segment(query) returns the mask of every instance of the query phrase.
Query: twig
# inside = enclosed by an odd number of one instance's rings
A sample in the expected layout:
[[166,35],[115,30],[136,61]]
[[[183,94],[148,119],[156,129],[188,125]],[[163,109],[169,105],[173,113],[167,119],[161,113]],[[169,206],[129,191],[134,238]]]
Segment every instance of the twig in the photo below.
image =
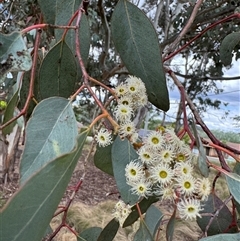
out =
[[[75,31],[75,37],[76,51],[76,55],[78,59],[81,69],[83,77],[84,83],[89,92],[94,99],[95,101],[102,111],[103,115],[107,115],[106,116],[114,128],[115,133],[117,133],[119,126],[113,119],[109,114],[95,94],[92,89],[89,83],[89,79],[91,78],[91,81],[95,80],[89,76],[84,65],[82,57],[80,51],[80,44],[78,36],[79,36],[79,28],[76,28]],[[81,7],[78,12],[76,23],[76,26],[79,26],[81,18],[83,13]]]
[[240,18],[240,13],[235,13],[231,15],[214,23],[210,25],[206,28],[200,33],[193,38],[188,42],[181,47],[177,50],[163,59],[163,63],[164,62],[168,60],[179,53],[180,52],[188,46],[193,42],[200,37],[209,30],[218,25],[225,22],[230,20],[234,18]]
[[187,32],[191,26],[197,14],[198,10],[200,7],[203,1],[204,0],[198,0],[195,5],[190,17],[187,23],[178,36],[175,40],[169,47],[168,52],[172,52],[183,37]]
[[[226,199],[223,203],[216,211],[214,214],[210,214],[211,216],[211,217],[207,226],[206,227],[204,234],[206,236],[207,236],[207,232],[214,219],[219,215],[219,213],[222,209],[223,208],[225,207],[228,202],[232,199],[232,197],[230,194],[229,198]],[[209,215],[208,213],[206,216]]]

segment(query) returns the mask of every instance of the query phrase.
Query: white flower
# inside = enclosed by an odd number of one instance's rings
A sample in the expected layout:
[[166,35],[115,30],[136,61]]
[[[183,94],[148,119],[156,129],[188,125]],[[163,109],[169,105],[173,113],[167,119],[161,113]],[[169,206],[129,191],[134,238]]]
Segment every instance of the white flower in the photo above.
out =
[[174,174],[173,170],[170,168],[165,164],[160,164],[151,168],[150,168],[149,172],[150,174],[150,178],[152,178],[155,183],[157,182],[161,184],[162,185],[170,184],[173,180]]
[[193,195],[196,190],[196,179],[190,175],[184,175],[186,176],[181,176],[178,178],[176,178],[177,183],[176,185],[179,189],[179,190],[182,195],[191,196]]
[[133,194],[137,194],[139,197],[143,197],[147,198],[145,197],[150,196],[152,195],[151,183],[144,180],[140,180],[140,181],[134,184],[134,185],[131,189],[131,190]]
[[151,150],[150,150],[144,146],[142,147],[138,150],[138,153],[140,160],[143,162],[141,163],[150,164],[154,161],[154,155]]
[[113,215],[118,222],[119,220],[119,222],[122,228],[124,222],[130,213],[131,213],[132,209],[131,211],[131,206],[126,204],[122,201],[121,200],[117,203],[116,203]]
[[202,201],[206,200],[208,197],[211,191],[211,185],[208,178],[201,178],[203,179],[198,178],[196,182],[196,189],[197,193],[201,198]]
[[129,76],[126,81],[128,88],[129,93],[133,94],[131,95],[137,95],[135,94],[139,95],[146,92],[145,84],[143,83],[141,79],[134,76]]
[[130,163],[126,165],[125,169],[125,173],[126,179],[128,184],[132,186],[134,185],[134,183],[138,182],[143,179],[145,179],[145,173],[142,166],[139,162],[135,161],[131,161]]
[[169,148],[170,149],[163,149],[160,153],[160,160],[164,162],[164,163],[168,163],[169,164],[173,159],[174,155],[173,151]]
[[115,88],[115,92],[118,97],[119,97],[124,95],[128,92],[127,85],[123,83],[121,83]]
[[115,116],[117,120],[121,122],[125,122],[130,121],[130,120],[133,115],[133,111],[131,107],[126,105],[121,104],[119,105],[118,105],[114,113]]
[[146,145],[147,145],[152,148],[155,149],[161,148],[162,144],[163,138],[161,134],[161,133],[154,131],[150,133],[147,137],[145,141]]
[[124,137],[129,136],[135,133],[136,129],[134,123],[132,122],[127,122],[120,125],[120,127],[119,132],[120,136]]
[[111,132],[104,128],[101,128],[95,136],[96,142],[97,140],[98,145],[104,147],[110,145],[112,142]]
[[174,168],[175,172],[175,175],[178,176],[191,175],[193,170],[193,165],[192,167],[191,163],[187,162],[179,162],[181,163],[177,163]]
[[164,138],[168,144],[169,143],[170,143],[175,146],[178,147],[183,144],[180,143],[182,143],[180,139],[177,136],[174,131],[174,129],[170,128],[165,128],[164,132],[163,133]]
[[[146,106],[148,102],[148,98],[146,93],[142,93],[141,95],[137,97],[135,103],[136,103],[136,107]],[[134,99],[135,101],[135,98]]]
[[156,196],[161,196],[162,200],[165,200],[174,201],[177,197],[175,193],[174,186],[172,185],[163,186],[158,184],[157,187],[157,188],[154,193],[155,193]]
[[202,211],[200,203],[200,201],[195,199],[184,199],[186,200],[181,200],[177,205],[177,207],[179,211],[180,218],[185,219],[195,220],[198,217],[196,216],[201,217],[200,213],[198,212]]
[[132,107],[133,103],[132,102],[132,98],[127,95],[126,95],[122,97],[118,100],[118,105],[122,104],[125,105]]

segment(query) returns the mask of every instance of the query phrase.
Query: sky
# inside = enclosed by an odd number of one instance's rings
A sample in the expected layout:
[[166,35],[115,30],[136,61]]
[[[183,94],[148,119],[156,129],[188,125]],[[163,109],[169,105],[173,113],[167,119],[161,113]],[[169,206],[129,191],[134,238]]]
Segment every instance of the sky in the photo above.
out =
[[[212,130],[217,129],[225,131],[231,131],[235,132],[240,133],[240,128],[235,126],[234,127],[234,122],[231,118],[237,115],[240,115],[240,79],[236,80],[217,81],[217,85],[225,91],[217,95],[211,93],[208,97],[215,101],[217,99],[223,102],[228,104],[227,106],[221,105],[219,110],[214,109],[210,107],[203,115],[203,120],[208,127]],[[172,117],[176,117],[177,109],[180,98],[179,92],[177,88],[173,90],[169,89],[170,101],[170,109],[167,113],[168,116],[166,120],[173,121]],[[224,69],[224,77],[240,76],[240,60],[234,62],[232,69]],[[222,119],[226,111],[229,111],[229,114],[226,119]],[[177,59],[174,64],[172,61],[171,65],[181,63],[181,59]]]

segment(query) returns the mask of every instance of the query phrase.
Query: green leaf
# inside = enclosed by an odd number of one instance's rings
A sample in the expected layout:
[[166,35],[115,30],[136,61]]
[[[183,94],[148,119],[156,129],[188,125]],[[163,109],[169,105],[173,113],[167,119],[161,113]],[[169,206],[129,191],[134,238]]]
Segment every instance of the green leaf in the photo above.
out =
[[[48,1],[42,0],[38,0],[41,9],[44,16],[45,22],[56,25],[64,25],[66,26],[71,18],[77,10],[81,4],[82,0],[68,0],[70,1],[54,0]],[[90,31],[89,27],[88,20],[85,14],[82,14],[79,31],[80,48],[82,59],[86,65],[89,52],[90,44]],[[65,38],[66,42],[71,49],[73,54],[75,54],[75,29],[69,29]],[[57,41],[61,41],[64,30],[56,28],[54,30],[55,37]]]
[[120,193],[121,199],[126,203],[131,205],[135,204],[138,200],[139,199],[138,195],[132,194],[130,190],[132,188],[126,182],[125,172],[125,168],[126,166],[129,162],[138,158],[138,156],[136,152],[129,141],[127,139],[123,140],[120,139],[120,137],[117,137],[113,143],[112,150],[112,159],[113,169],[114,175],[118,189]]
[[112,148],[112,144],[105,147],[101,147],[97,146],[96,151],[94,157],[94,162],[95,166],[104,172],[108,174],[113,176],[112,158],[111,153]]
[[20,32],[14,32],[8,35],[7,35],[0,33],[0,84],[5,80],[5,76],[8,72],[13,71],[27,71],[31,69],[32,64],[32,60],[31,55],[28,50]]
[[[4,113],[4,115],[3,124],[7,122],[13,118],[14,116],[14,111],[18,101],[19,97],[19,91],[17,90],[10,100]],[[16,121],[15,121],[10,124],[11,125],[6,126],[3,130],[3,134],[6,135],[11,133],[16,123]]]
[[[208,236],[214,235],[225,232],[228,228],[232,221],[232,215],[228,208],[216,195],[212,194],[210,194],[207,201],[203,203],[203,208],[204,210],[200,212],[202,213],[215,214],[217,210],[218,211],[221,207],[221,209],[212,222],[207,231]],[[201,218],[197,218],[197,222],[202,231],[205,232],[206,227],[210,224],[209,223],[211,216],[202,216]],[[224,205],[223,207],[221,206]]]
[[239,189],[240,183],[240,176],[236,173],[229,173],[227,174],[225,173],[227,183],[229,190],[234,198],[239,204],[240,202],[240,187]]
[[114,217],[106,226],[102,231],[99,236],[97,240],[98,241],[112,241],[114,238],[119,228],[119,223]]
[[140,221],[140,226],[135,235],[133,241],[154,241],[154,239],[150,232],[149,228],[146,225],[144,221]]
[[176,207],[167,225],[166,235],[167,241],[171,241],[173,240],[173,236],[175,227],[176,215]]
[[[74,14],[78,8],[79,8],[82,1],[83,0],[71,0],[67,1],[59,0],[55,0],[56,5],[55,6],[55,20],[54,24],[57,25],[67,25],[70,19]],[[57,28],[54,30],[57,41],[61,39],[64,31],[64,29],[57,29]],[[74,31],[75,30],[71,31],[71,35],[73,36]],[[69,32],[68,33],[69,35]]]
[[[79,28],[79,34],[80,50],[81,56],[85,65],[87,64],[87,60],[89,55],[90,43],[91,39],[90,34],[90,30],[88,20],[85,14],[82,14],[82,15]],[[65,38],[65,41],[70,48],[73,54],[74,56],[76,52],[75,30],[73,29],[69,29]],[[55,36],[57,40],[61,40],[63,32],[63,30],[61,29],[55,29]],[[64,24],[60,15],[59,14],[56,20],[55,25],[62,25]],[[74,14],[75,10],[74,10],[70,16],[69,15],[69,19]],[[63,13],[65,14],[67,9],[63,9]],[[76,11],[79,6],[77,3],[76,7]],[[67,0],[64,4],[68,4]],[[79,69],[80,67],[78,63]],[[80,0],[76,1],[79,2],[79,1]],[[65,25],[67,24],[66,22]]]
[[5,206],[0,215],[0,236],[2,240],[21,241],[31,240],[38,241],[42,240],[43,236],[45,233],[55,211],[60,201],[69,182],[76,165],[81,155],[84,143],[88,134],[89,130],[82,133],[78,137],[76,146],[72,151],[53,160],[44,166],[29,179],[26,182],[8,202]]
[[207,162],[206,163],[207,157],[205,151],[200,138],[198,134],[196,126],[194,120],[192,120],[191,123],[191,127],[192,127],[196,142],[197,148],[198,146],[199,153],[198,160],[197,165],[198,163],[198,167],[201,173],[204,177],[208,177],[209,173],[209,171],[208,167]]
[[234,234],[223,234],[215,235],[211,237],[208,237],[200,239],[199,241],[239,241],[240,239],[240,234],[238,233]]
[[59,96],[67,98],[74,92],[77,78],[77,69],[76,62],[71,50],[65,42],[66,41],[60,41],[51,49],[43,60],[39,72],[39,88],[40,94],[43,99],[54,96]]
[[151,205],[148,209],[146,213],[146,215],[144,219],[146,224],[148,228],[150,233],[151,233],[152,237],[155,237],[156,232],[163,217],[163,215],[160,210],[153,205]]
[[220,49],[220,56],[221,60],[224,65],[230,65],[232,62],[232,56],[233,58],[232,52],[237,44],[240,43],[240,32],[234,32],[236,33],[231,33],[224,38],[221,44]]
[[162,64],[161,52],[157,35],[155,30],[151,22],[141,10],[127,0],[120,0],[114,10],[112,17],[111,24],[112,38],[117,51],[118,51],[123,62],[131,74],[141,78],[146,86],[149,101],[157,107],[165,111],[169,110],[169,100],[168,91],[166,85],[165,73]]
[[33,113],[31,119],[30,119],[26,128],[26,141],[25,148],[23,153],[20,167],[21,179],[21,185],[26,182],[27,179],[40,169],[48,162],[57,157],[72,150],[75,144],[75,140],[77,135],[77,126],[74,113],[72,109],[71,102],[63,98],[53,97],[48,99],[44,100],[38,104]]
[[102,228],[98,227],[93,227],[89,228],[83,231],[80,235],[77,240],[80,241],[96,241],[102,231]]
[[[123,229],[124,228],[133,224],[139,218],[139,214],[136,205],[135,205],[131,208],[132,210],[132,211],[126,219],[123,225]],[[144,214],[148,209],[151,205],[151,204],[156,202],[160,199],[153,196],[150,197],[146,199],[147,198],[145,198],[138,204],[140,208],[142,214]]]

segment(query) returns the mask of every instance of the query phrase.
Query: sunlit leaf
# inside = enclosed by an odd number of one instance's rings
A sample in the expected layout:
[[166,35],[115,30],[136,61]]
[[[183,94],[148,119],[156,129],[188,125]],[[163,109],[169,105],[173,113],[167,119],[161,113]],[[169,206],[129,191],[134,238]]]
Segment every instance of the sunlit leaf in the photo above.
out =
[[48,162],[57,157],[72,150],[75,144],[75,139],[77,135],[77,126],[74,113],[72,109],[71,102],[63,98],[57,97],[53,97],[48,99],[44,100],[38,104],[33,113],[31,118],[28,123],[26,130],[26,139],[25,148],[22,157],[20,169],[21,177],[21,185],[31,176],[40,169]]
[[141,78],[146,86],[149,101],[157,107],[165,111],[169,110],[169,100],[168,91],[166,85],[165,73],[163,69],[161,55],[158,38],[155,30],[151,22],[141,10],[127,0],[120,0],[114,10],[111,22],[112,38],[117,51],[118,51],[123,62],[131,74]]
[[69,182],[76,165],[81,155],[83,146],[87,137],[88,131],[85,131],[78,136],[77,143],[74,149],[70,152],[55,159],[48,163],[36,172],[37,173],[27,180],[17,192],[8,202],[0,214],[0,234],[1,240],[22,241],[30,240],[41,241],[45,233],[55,211],[60,201]]

